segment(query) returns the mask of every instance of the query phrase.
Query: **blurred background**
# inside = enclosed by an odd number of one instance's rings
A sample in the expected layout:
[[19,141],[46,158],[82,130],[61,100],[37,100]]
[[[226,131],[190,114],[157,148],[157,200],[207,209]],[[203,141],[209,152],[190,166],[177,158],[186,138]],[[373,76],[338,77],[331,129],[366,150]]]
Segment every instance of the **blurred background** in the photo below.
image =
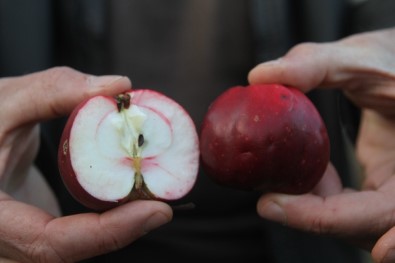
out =
[[[296,44],[307,41],[322,42],[333,41],[353,33],[395,26],[395,0],[298,0],[174,0],[170,1],[150,0],[141,1],[133,0],[106,1],[102,0],[0,0],[0,76],[17,76],[57,66],[68,66],[90,74],[116,74],[128,76],[132,80],[134,88],[151,88],[162,92],[178,101],[192,116],[198,129],[205,113],[212,100],[222,92],[231,86],[247,84],[247,72],[258,63],[280,57]],[[139,259],[149,262],[170,257],[191,262],[206,260],[224,260],[229,258],[229,262],[288,262],[370,262],[368,254],[341,241],[299,232],[258,218],[255,211],[258,194],[239,192],[222,188],[213,184],[202,173],[194,190],[182,202],[194,202],[197,206],[193,211],[176,211],[174,222],[150,234],[121,251],[95,258],[85,262],[126,262]],[[308,94],[321,113],[328,128],[332,146],[331,159],[341,175],[345,186],[358,187],[360,179],[358,167],[352,150],[358,126],[359,111],[337,90],[317,90]],[[59,138],[65,119],[60,119],[41,124],[42,146],[36,162],[57,195],[64,215],[88,211],[73,200],[64,187],[57,170],[56,155]]]

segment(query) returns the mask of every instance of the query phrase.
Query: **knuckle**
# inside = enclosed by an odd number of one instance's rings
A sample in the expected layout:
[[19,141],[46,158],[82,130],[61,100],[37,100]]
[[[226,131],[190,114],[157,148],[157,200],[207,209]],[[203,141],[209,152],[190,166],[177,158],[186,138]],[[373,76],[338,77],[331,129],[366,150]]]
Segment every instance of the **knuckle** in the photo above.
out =
[[41,238],[37,238],[27,247],[27,251],[26,252],[27,258],[31,259],[33,263],[34,262],[47,262],[47,258],[48,252],[46,248],[45,244]]
[[299,56],[311,56],[317,53],[322,45],[323,44],[308,42],[304,42],[306,43],[302,43],[298,44],[292,48],[290,50],[287,55],[287,56],[291,57],[296,55]]
[[66,66],[55,66],[57,67],[53,67],[47,70],[46,71],[47,74],[54,76],[68,75],[75,74],[77,71],[70,67]]
[[330,222],[322,217],[318,216],[319,217],[314,218],[311,222],[310,228],[308,230],[309,232],[320,235],[326,235],[330,234],[332,229],[333,229]]
[[65,80],[74,79],[77,74],[82,74],[77,71],[69,67],[65,66],[61,66],[57,67],[54,67],[47,70],[46,70],[44,74],[46,75],[49,86],[53,86],[56,87]]
[[50,262],[57,263],[61,263],[70,262],[71,260],[65,257],[58,251],[57,246],[53,245],[50,238],[47,230],[48,224],[46,224],[43,229],[39,231],[26,242],[23,249],[26,260],[26,262],[45,263]]
[[103,222],[102,218],[99,218],[99,223],[101,226],[102,231],[103,229],[103,235],[101,241],[98,246],[98,250],[101,251],[113,251],[121,249],[123,246],[122,242],[119,239],[111,230],[111,229],[108,225]]

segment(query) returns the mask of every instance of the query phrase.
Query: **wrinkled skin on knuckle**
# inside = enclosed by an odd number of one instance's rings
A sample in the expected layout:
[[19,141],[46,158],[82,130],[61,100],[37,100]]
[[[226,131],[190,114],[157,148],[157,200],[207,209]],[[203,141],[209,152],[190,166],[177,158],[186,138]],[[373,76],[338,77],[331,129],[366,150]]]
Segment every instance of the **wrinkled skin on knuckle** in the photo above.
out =
[[44,263],[48,262],[61,263],[71,262],[63,258],[53,249],[44,241],[37,240],[39,241],[37,241],[31,245],[27,253],[28,257],[32,259],[31,262],[38,263]]
[[319,235],[327,236],[328,235],[332,235],[334,234],[333,231],[334,228],[331,222],[323,217],[319,216],[316,217],[311,220],[310,229],[309,227],[308,232]]
[[52,85],[56,84],[60,82],[64,82],[64,80],[68,80],[71,78],[75,78],[76,75],[80,74],[78,71],[66,66],[61,66],[59,67],[54,67],[44,71],[43,74],[45,74],[44,80],[48,85]]
[[64,108],[67,107],[58,102],[60,101],[56,101],[52,98],[59,96],[54,96],[55,93],[62,93],[68,97],[67,90],[75,90],[82,94],[81,99],[89,96],[89,89],[84,88],[87,84],[89,77],[89,75],[80,72],[71,68],[67,67],[54,67],[43,72],[44,76],[41,78],[44,86],[45,86],[43,94],[41,94],[42,99],[36,101],[45,101],[49,108],[49,112],[54,113],[51,115],[61,117],[67,112],[68,112],[72,109]]
[[290,58],[293,58],[295,55],[297,58],[304,57],[310,57],[316,54],[320,51],[323,44],[321,44],[310,42],[305,42],[296,45],[289,50],[286,56]]

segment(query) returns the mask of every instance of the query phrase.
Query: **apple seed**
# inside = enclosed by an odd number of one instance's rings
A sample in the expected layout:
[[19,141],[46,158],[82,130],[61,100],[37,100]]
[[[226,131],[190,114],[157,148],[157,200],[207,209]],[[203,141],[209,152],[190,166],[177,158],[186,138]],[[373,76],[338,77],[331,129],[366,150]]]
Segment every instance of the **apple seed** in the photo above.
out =
[[144,142],[144,138],[143,134],[140,134],[138,138],[138,146],[141,147],[143,146]]

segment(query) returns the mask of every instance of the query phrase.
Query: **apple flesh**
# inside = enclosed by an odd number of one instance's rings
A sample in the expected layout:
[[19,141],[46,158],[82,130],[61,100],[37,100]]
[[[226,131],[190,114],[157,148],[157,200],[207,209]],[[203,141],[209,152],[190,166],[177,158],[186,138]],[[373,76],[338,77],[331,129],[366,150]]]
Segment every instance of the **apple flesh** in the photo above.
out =
[[95,96],[79,104],[70,115],[63,132],[58,150],[58,161],[60,173],[67,188],[74,198],[84,205],[95,210],[105,210],[135,199],[152,199],[169,201],[179,199],[188,193],[194,185],[197,175],[199,164],[199,150],[198,137],[194,124],[188,114],[179,104],[162,94],[148,89],[141,89],[128,92],[115,97],[103,96]]
[[330,146],[326,128],[320,115],[310,100],[301,92],[295,88],[274,84],[257,84],[245,87],[241,86],[232,87],[219,96],[211,105],[204,119],[201,130],[200,141],[201,160],[203,168],[210,177],[219,184],[239,189],[278,192],[293,194],[299,194],[308,192],[316,185],[324,173],[329,161]]

